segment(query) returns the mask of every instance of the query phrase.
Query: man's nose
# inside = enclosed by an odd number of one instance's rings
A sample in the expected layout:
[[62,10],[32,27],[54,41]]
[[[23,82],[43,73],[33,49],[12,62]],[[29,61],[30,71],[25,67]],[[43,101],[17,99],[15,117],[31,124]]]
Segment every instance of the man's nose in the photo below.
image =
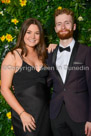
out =
[[64,30],[65,26],[64,22],[61,26],[62,30],[63,28]]

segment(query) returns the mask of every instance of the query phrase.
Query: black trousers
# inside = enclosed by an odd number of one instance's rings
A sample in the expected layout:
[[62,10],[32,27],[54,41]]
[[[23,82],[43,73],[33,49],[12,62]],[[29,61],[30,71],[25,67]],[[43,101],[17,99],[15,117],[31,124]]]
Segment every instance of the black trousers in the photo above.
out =
[[63,103],[61,110],[59,114],[56,118],[57,119],[53,119],[51,120],[51,124],[53,135],[54,136],[86,136],[85,133],[85,123],[87,122],[83,122],[79,123],[73,121],[69,116],[65,107],[65,104]]

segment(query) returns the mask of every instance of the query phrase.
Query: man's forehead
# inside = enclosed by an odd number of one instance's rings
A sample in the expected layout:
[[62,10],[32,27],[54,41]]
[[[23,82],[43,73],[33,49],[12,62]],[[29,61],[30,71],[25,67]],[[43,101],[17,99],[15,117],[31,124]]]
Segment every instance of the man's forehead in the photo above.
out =
[[55,17],[55,22],[58,22],[61,21],[59,22],[63,21],[61,22],[66,21],[72,21],[72,16],[70,15],[65,14],[61,14]]
[[54,18],[72,18],[72,16],[71,15],[63,14],[60,14]]

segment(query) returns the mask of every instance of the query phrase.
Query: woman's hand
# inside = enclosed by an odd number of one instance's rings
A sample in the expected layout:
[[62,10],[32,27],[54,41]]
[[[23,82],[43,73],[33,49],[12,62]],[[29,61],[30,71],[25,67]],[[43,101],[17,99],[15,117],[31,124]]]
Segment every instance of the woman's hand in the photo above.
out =
[[48,49],[47,47],[48,53],[53,52],[53,51],[57,46],[57,44],[49,44]]
[[34,130],[36,129],[35,120],[32,115],[31,115],[28,113],[24,111],[20,116],[23,126],[24,133],[25,131],[26,133],[26,128],[30,133],[32,128],[33,131]]

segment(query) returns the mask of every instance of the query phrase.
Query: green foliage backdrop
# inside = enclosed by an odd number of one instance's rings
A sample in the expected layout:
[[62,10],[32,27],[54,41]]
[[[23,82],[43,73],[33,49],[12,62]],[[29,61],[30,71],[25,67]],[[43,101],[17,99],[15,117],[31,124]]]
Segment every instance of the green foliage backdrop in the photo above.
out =
[[[75,38],[79,40],[78,41],[82,43],[86,43],[89,47],[91,44],[91,8],[91,4],[90,0],[0,0],[0,65],[5,55],[9,50],[15,46],[17,38],[21,25],[25,19],[32,17],[37,18],[42,23],[45,35],[45,40],[47,45],[50,43],[58,43],[58,40],[54,31],[54,23],[53,16],[55,9],[57,9],[59,7],[65,8],[69,8],[73,10],[74,11],[77,25],[77,30],[75,34]],[[14,136],[14,135],[11,124],[10,109],[9,107],[4,100],[0,94],[0,135],[3,136]]]

